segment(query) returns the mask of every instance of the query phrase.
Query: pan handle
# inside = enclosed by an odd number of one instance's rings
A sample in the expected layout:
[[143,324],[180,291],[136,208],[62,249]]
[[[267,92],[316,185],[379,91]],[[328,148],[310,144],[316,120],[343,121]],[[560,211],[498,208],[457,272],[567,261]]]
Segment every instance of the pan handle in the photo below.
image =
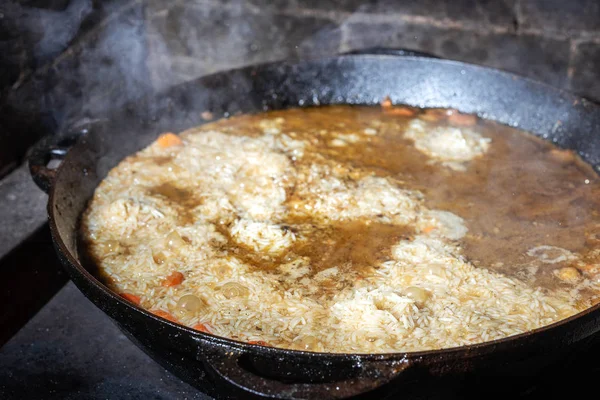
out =
[[91,120],[86,118],[77,122],[63,133],[46,136],[36,143],[30,150],[27,158],[30,172],[34,181],[39,188],[48,193],[52,187],[57,171],[59,165],[69,151],[77,142],[81,136],[87,134],[93,124],[101,120]]
[[342,55],[385,55],[398,56],[419,57],[439,59],[439,57],[429,53],[416,50],[406,49],[401,49],[381,47],[371,47],[369,48],[354,50],[342,53]]
[[353,377],[341,381],[318,383],[290,383],[260,376],[244,367],[240,361],[245,354],[237,352],[225,354],[218,352],[207,357],[209,367],[223,379],[250,394],[266,397],[290,399],[319,399],[346,398],[372,391],[395,379],[411,366],[411,362],[407,359],[398,361],[363,361],[360,365],[359,369]]

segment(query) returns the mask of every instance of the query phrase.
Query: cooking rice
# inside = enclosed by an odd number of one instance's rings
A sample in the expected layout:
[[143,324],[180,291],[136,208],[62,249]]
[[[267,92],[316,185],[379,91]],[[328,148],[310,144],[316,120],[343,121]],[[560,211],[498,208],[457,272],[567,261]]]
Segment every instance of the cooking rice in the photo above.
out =
[[[535,284],[536,271],[528,275],[501,273],[486,265],[477,265],[466,257],[462,242],[471,234],[468,220],[447,209],[432,207],[426,194],[399,174],[360,165],[343,159],[356,145],[365,147],[384,136],[385,125],[369,123],[359,129],[339,125],[336,129],[299,131],[296,126],[287,127],[286,111],[260,117],[247,130],[235,119],[190,129],[179,136],[168,134],[140,152],[120,162],[99,185],[81,221],[85,247],[98,266],[107,285],[130,300],[161,316],[192,328],[240,341],[311,351],[367,353],[400,352],[448,348],[499,339],[551,324],[589,307],[596,300],[597,284],[593,273],[584,274],[582,265],[596,265],[597,258],[586,259],[578,254],[542,241],[521,256],[529,261],[522,271],[547,266],[554,268],[555,287]],[[438,174],[467,174],[476,162],[483,162],[496,143],[473,128],[430,126],[428,122],[412,116],[397,132],[421,156],[427,168],[450,169]],[[561,279],[568,262],[575,271],[570,278]],[[451,141],[451,151],[444,151],[443,141]]]

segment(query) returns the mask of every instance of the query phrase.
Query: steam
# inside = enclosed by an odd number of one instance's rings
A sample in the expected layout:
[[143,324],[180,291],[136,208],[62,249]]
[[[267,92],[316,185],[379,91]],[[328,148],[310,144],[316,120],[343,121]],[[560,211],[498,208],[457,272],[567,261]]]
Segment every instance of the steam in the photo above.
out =
[[33,73],[23,75],[14,85],[7,102],[21,118],[13,122],[15,131],[20,126],[36,125],[32,129],[48,132],[59,130],[82,119],[101,117],[122,106],[127,102],[144,95],[153,90],[146,63],[147,54],[145,37],[143,8],[140,1],[132,1],[123,5],[119,2],[98,2],[90,0],[72,0],[64,10],[51,10],[22,6],[11,6],[8,17],[19,21],[21,34],[35,44],[31,49]]
[[52,130],[60,129],[84,118],[102,118],[127,103],[178,84],[214,72],[253,64],[292,58],[303,58],[334,54],[338,52],[342,38],[341,23],[326,12],[314,15],[299,15],[287,6],[255,6],[253,2],[237,1],[196,0],[191,2],[131,0],[127,2],[86,0],[72,0],[65,10],[47,10],[23,6],[16,11],[18,21],[23,21],[22,33],[35,41],[33,52],[35,72],[22,78],[16,85],[9,101],[27,120],[41,117],[45,125],[51,119]]
[[64,11],[45,10],[33,8],[24,8],[20,19],[23,27],[29,35],[38,40],[33,50],[33,57],[40,62],[48,61],[55,57],[65,50],[75,37],[83,21],[89,16],[92,11],[92,0],[76,0],[71,2]]

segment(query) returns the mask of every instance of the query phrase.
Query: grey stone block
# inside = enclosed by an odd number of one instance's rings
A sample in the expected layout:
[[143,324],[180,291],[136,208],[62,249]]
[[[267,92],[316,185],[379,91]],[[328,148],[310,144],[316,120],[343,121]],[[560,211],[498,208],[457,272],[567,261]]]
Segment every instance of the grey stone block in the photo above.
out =
[[399,15],[419,17],[440,21],[445,20],[450,23],[459,22],[480,25],[492,24],[509,27],[513,26],[515,17],[514,12],[514,0],[382,0],[294,0],[290,1],[282,0],[249,0],[250,3],[262,8],[273,8],[297,10],[316,10],[336,12],[365,13],[369,14],[374,13],[388,15]]
[[378,46],[410,49],[428,52],[441,57],[483,65],[497,68],[527,76],[560,87],[565,87],[567,82],[567,73],[569,54],[569,41],[527,35],[519,35],[508,33],[501,33],[470,31],[452,28],[441,28],[425,24],[399,23],[350,23],[344,27],[345,35],[343,45],[344,50],[358,49]]
[[333,54],[338,51],[341,38],[341,34],[337,24],[329,19],[278,14],[274,12],[266,11],[259,13],[245,7],[195,6],[187,4],[173,4],[164,9],[151,11],[148,7],[148,38],[150,46],[149,66],[156,86],[160,88],[215,71],[288,58],[311,57]]
[[520,26],[524,29],[533,29],[548,33],[552,32],[556,32],[576,34],[583,31],[593,31],[600,35],[600,2],[597,0],[523,0],[519,2],[520,11],[519,16]]
[[590,42],[583,42],[575,46],[572,57],[572,62],[570,74],[570,89],[575,92],[594,101],[600,102],[600,43]]

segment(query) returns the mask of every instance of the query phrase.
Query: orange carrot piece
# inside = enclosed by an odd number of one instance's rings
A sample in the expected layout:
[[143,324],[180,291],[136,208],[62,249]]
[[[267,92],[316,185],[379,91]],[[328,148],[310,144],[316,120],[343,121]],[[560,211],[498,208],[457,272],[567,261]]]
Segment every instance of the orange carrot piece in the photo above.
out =
[[428,226],[422,229],[422,232],[427,234],[428,233],[429,233],[436,229],[436,227],[432,225]]
[[184,279],[184,275],[180,272],[176,271],[167,276],[166,279],[160,284],[164,287],[169,287],[176,286],[182,283]]
[[210,331],[205,324],[199,323],[193,326],[194,331],[195,330],[206,333],[211,333]]
[[469,127],[475,125],[477,121],[477,117],[473,115],[465,114],[455,112],[448,116],[448,120],[450,124],[457,126]]
[[179,136],[173,133],[169,132],[167,133],[161,134],[157,140],[157,142],[161,147],[166,148],[180,145],[183,143]]
[[408,108],[404,107],[391,107],[393,108],[388,108],[384,109],[384,113],[387,115],[392,115],[410,117],[415,115],[414,111]]
[[389,108],[393,106],[392,102],[389,96],[386,96],[381,102],[380,104],[382,108]]
[[172,322],[177,322],[177,319],[171,314],[167,312],[160,310],[151,310],[150,312],[157,316],[161,317],[168,320]]
[[260,341],[248,341],[248,344],[258,345],[265,346],[270,346],[267,342],[259,340]]
[[139,305],[141,301],[141,298],[138,296],[128,293],[121,293],[120,296],[125,299],[137,305]]
[[572,150],[558,149],[552,149],[549,153],[552,158],[560,162],[565,163],[570,163],[574,161],[575,159],[575,155],[573,151]]
[[453,110],[437,109],[426,109],[420,116],[419,118],[425,121],[432,122],[437,122],[445,120],[448,116],[453,114],[454,112]]

